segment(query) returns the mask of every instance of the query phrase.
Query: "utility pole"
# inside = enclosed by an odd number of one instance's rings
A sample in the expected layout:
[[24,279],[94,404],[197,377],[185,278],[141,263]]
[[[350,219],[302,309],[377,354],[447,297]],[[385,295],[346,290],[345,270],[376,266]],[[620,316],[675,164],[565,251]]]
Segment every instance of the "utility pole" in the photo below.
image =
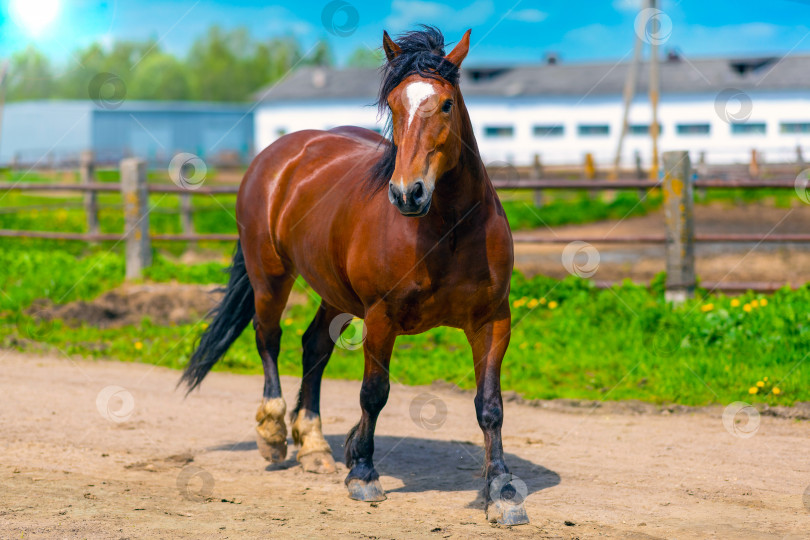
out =
[[[655,37],[649,40],[650,48],[649,98],[651,109],[651,121],[649,131],[652,142],[650,177],[653,181],[658,179],[659,163],[659,155],[658,140],[660,133],[658,118],[658,108],[660,93],[660,76],[658,50],[658,41]],[[622,124],[614,158],[613,169],[609,175],[612,180],[618,179],[623,146],[629,127],[628,122],[629,114],[638,80],[638,71],[642,60],[643,38],[637,30],[634,45],[633,59],[628,71],[623,92],[623,101]],[[657,17],[653,16],[645,24],[651,24],[650,32],[651,36],[657,36],[660,29],[660,23]],[[641,11],[658,9],[658,0],[645,0]]]
[[633,59],[628,72],[623,91],[623,113],[621,130],[614,159],[613,170],[610,176],[610,180],[617,180],[619,176],[620,163],[623,145],[628,129],[628,122],[629,112],[637,85],[639,65],[641,61],[642,46],[643,42],[640,35],[636,35],[634,46],[634,50]]
[[[650,51],[650,67],[649,98],[652,111],[652,117],[650,127],[650,133],[652,141],[652,151],[650,173],[650,180],[658,180],[659,164],[659,158],[658,139],[660,130],[658,120],[658,110],[660,79],[657,39],[652,39]],[[659,25],[658,17],[653,17],[650,22],[653,26],[652,31],[652,36],[657,36],[660,28]],[[648,6],[652,9],[657,9],[658,5],[658,0],[648,0]]]

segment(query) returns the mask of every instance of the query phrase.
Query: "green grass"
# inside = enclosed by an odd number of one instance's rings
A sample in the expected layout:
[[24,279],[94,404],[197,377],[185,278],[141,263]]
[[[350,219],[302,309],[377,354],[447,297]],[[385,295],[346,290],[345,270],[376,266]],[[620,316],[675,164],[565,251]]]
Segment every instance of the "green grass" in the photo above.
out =
[[[538,277],[529,280],[516,273],[512,282],[513,339],[503,365],[503,387],[529,398],[636,399],[657,403],[672,402],[695,405],[739,400],[779,404],[810,400],[810,362],[804,361],[810,352],[810,289],[782,290],[767,298],[750,294],[735,299],[715,295],[690,301],[681,307],[673,308],[663,300],[662,275],[648,288],[627,284],[608,290],[596,290],[587,281],[571,278],[561,281]],[[123,258],[119,251],[107,252],[99,246],[79,254],[66,250],[26,247],[14,242],[0,240],[0,346],[29,351],[51,348],[68,354],[152,363],[182,369],[202,329],[201,325],[158,326],[145,319],[138,326],[104,330],[89,326],[70,328],[60,321],[38,324],[24,312],[36,298],[48,298],[59,303],[92,298],[122,282]],[[440,378],[470,389],[474,386],[471,353],[462,332],[441,327],[422,335],[398,338],[391,366],[392,380],[406,384],[427,384]],[[317,308],[317,299],[313,295],[305,305],[294,306],[283,323],[281,373],[300,376],[300,337]],[[199,283],[224,282],[223,264],[179,265],[158,254],[148,273],[149,280]],[[252,329],[248,328],[216,369],[261,374],[261,363],[255,351]],[[363,370],[362,350],[336,349],[325,374],[330,378],[361,379]],[[763,390],[748,394],[758,381],[763,381]],[[778,396],[770,391],[774,384],[781,390]],[[755,298],[759,307],[749,307]]]

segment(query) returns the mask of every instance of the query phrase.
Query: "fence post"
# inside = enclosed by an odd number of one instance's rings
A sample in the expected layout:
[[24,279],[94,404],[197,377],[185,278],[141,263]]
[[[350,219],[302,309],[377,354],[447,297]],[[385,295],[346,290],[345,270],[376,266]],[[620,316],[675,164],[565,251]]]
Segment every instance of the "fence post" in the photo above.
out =
[[756,149],[751,149],[750,157],[749,170],[749,175],[753,178],[759,177],[760,173],[759,157],[758,153]]
[[146,179],[146,164],[144,160],[136,158],[126,158],[120,162],[120,184],[124,206],[126,254],[126,279],[141,279],[143,269],[151,265],[151,244],[149,234],[148,194]]
[[[535,178],[541,179],[543,175],[543,168],[540,155],[538,154],[534,154],[533,166],[534,170]],[[533,195],[534,203],[535,207],[539,208],[543,206],[544,202],[543,197],[543,193],[542,189],[535,189]]]
[[180,211],[182,230],[184,234],[194,234],[194,227],[192,215],[193,211],[192,206],[191,196],[188,192],[180,193]]
[[[95,191],[86,191],[84,194],[84,207],[86,216],[87,228],[89,234],[99,234],[98,203],[98,193]],[[95,179],[94,156],[93,151],[87,150],[80,153],[80,183],[84,185],[94,183]]]
[[696,284],[694,257],[694,209],[693,186],[691,179],[691,164],[687,151],[670,151],[663,154],[664,173],[664,203],[666,231],[666,284],[665,299],[674,303],[681,303],[687,299],[693,297]]

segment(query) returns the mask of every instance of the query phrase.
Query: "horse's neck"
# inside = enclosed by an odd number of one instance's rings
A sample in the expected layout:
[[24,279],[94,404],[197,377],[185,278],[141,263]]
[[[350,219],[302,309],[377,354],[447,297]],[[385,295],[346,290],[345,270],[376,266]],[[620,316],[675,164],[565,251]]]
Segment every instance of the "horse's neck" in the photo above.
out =
[[460,114],[458,133],[462,146],[458,163],[437,182],[434,198],[440,213],[460,218],[486,203],[491,186],[479,153],[472,126],[467,109],[459,91],[455,100]]

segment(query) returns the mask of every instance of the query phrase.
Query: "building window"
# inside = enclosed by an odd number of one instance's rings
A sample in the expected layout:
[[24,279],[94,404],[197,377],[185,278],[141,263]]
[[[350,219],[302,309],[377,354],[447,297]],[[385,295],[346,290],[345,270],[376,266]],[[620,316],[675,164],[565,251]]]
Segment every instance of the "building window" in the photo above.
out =
[[511,126],[488,126],[484,127],[484,137],[493,138],[510,138],[514,136],[514,128]]
[[[632,124],[628,126],[628,133],[631,135],[650,135],[650,124]],[[661,135],[663,129],[661,125],[659,124],[658,134]]]
[[581,136],[608,136],[610,131],[608,125],[578,125],[578,134]]
[[678,135],[706,135],[710,134],[710,124],[677,124],[676,129]]
[[731,134],[766,134],[766,123],[731,123]]
[[564,129],[562,125],[535,125],[533,128],[533,132],[535,137],[561,137],[564,133]]
[[785,122],[780,124],[780,133],[785,134],[806,134],[810,133],[810,122]]

